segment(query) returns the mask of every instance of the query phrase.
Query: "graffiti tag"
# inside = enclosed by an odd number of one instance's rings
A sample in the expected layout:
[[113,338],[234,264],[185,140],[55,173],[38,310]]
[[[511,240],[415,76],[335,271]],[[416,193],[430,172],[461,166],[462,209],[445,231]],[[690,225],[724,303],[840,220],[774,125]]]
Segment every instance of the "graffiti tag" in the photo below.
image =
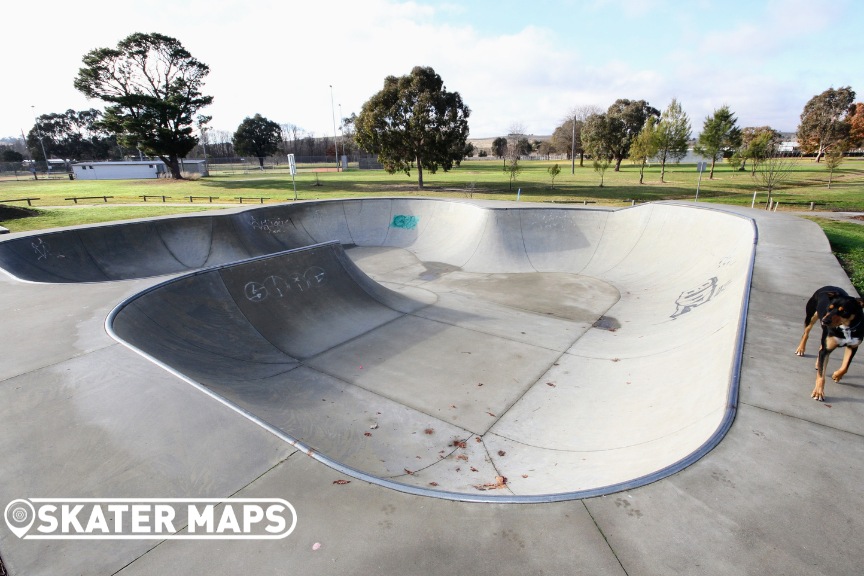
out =
[[260,303],[270,298],[282,298],[287,296],[291,293],[304,292],[317,288],[324,284],[326,279],[326,273],[321,267],[313,266],[302,272],[291,272],[285,277],[276,275],[270,276],[260,282],[256,281],[247,282],[244,288],[244,295],[250,302]]
[[412,230],[416,228],[420,218],[419,216],[403,215],[395,215],[391,223],[391,227]]

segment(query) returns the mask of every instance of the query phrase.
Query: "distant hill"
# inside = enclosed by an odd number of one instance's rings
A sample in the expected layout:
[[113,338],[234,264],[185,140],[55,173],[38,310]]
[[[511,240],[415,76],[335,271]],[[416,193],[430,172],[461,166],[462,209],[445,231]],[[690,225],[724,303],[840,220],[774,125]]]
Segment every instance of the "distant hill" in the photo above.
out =
[[[477,138],[468,138],[468,142],[474,145],[477,150],[486,150],[487,152],[491,151],[492,143],[498,136],[491,136],[493,137]],[[529,139],[528,140],[533,142],[534,140],[543,141],[551,140],[551,135],[538,135],[530,134],[525,136]]]

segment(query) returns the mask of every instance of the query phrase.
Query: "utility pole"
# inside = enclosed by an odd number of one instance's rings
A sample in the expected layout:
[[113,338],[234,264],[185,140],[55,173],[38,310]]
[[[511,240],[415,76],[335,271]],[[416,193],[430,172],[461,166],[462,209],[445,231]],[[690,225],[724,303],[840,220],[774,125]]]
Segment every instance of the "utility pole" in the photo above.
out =
[[338,145],[336,128],[335,115],[335,109],[333,95],[333,88],[330,84],[331,98],[331,111],[333,123],[334,135],[334,155],[336,158],[337,171],[339,170],[340,164],[338,157]]
[[345,157],[345,149],[344,126],[344,119],[342,113],[341,103],[339,104],[340,118],[340,138],[342,145],[342,156]]
[[[34,114],[35,126],[45,162],[46,164],[46,173],[50,172],[50,168],[47,155],[45,151],[44,143],[35,109],[35,105],[31,105]],[[34,171],[35,169],[35,159],[34,161]],[[35,177],[35,170],[34,175]]]

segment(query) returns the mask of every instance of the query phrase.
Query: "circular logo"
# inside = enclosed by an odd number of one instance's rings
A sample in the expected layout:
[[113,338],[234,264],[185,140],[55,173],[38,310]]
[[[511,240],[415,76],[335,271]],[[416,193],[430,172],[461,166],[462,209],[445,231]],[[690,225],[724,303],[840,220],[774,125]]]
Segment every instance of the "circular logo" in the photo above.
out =
[[35,510],[33,506],[29,501],[22,499],[11,501],[7,506],[4,514],[7,525],[14,534],[20,538],[23,537],[32,525],[35,519]]

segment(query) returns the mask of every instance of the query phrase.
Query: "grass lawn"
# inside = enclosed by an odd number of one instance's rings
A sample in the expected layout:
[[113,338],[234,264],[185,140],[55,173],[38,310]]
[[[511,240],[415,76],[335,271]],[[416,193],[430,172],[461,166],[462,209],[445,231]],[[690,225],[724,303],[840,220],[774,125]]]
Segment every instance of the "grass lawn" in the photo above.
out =
[[[500,160],[470,160],[448,172],[424,173],[424,189],[418,189],[415,172],[410,175],[353,169],[342,172],[314,172],[301,170],[296,177],[297,196],[300,200],[380,196],[420,196],[514,201],[520,188],[522,201],[589,203],[620,207],[632,203],[671,199],[692,200],[696,193],[698,175],[694,164],[667,165],[665,182],[660,182],[660,165],[647,166],[643,185],[639,184],[639,168],[625,161],[620,171],[606,170],[603,187],[589,161],[571,173],[570,161],[521,161],[522,170],[511,184]],[[267,204],[294,200],[292,177],[284,171],[238,171],[215,172],[206,179],[177,181],[163,179],[102,181],[13,178],[0,179],[0,199],[39,198],[31,202],[40,215],[11,220],[0,211],[0,224],[14,232],[195,211],[241,204],[239,198],[264,198]],[[811,159],[797,159],[772,197],[780,203],[780,210],[805,210],[815,201],[817,210],[864,211],[864,158],[848,158],[834,174],[830,191],[826,166]],[[756,205],[764,206],[768,196],[749,171],[738,171],[724,163],[717,163],[714,180],[704,173],[700,183],[699,201],[750,206],[756,192]],[[859,234],[855,224],[819,221],[860,292],[864,290],[864,234]],[[557,163],[562,170],[553,183],[548,169]],[[213,204],[198,198],[191,204],[188,197],[214,197]],[[69,198],[100,197],[74,203]],[[143,196],[167,196],[165,204],[157,197],[144,200]],[[257,205],[260,200],[247,200],[243,202]],[[26,207],[25,201],[9,204]],[[105,203],[101,196],[111,197]]]
[[[606,171],[603,188],[599,186],[600,177],[587,162],[571,175],[569,162],[521,161],[522,170],[511,187],[500,160],[470,160],[448,172],[424,173],[425,188],[418,191],[415,172],[410,175],[352,169],[342,172],[299,172],[296,178],[298,199],[309,199],[388,195],[417,195],[446,197],[515,200],[519,188],[522,200],[568,202],[588,201],[619,206],[631,200],[692,199],[695,195],[698,176],[694,164],[667,166],[665,183],[661,183],[659,165],[646,167],[645,184],[639,186],[639,168],[625,161],[620,172]],[[10,179],[0,180],[0,199],[35,197],[34,207],[74,205],[68,198],[110,196],[108,204],[142,204],[144,196],[167,196],[169,202],[190,205],[188,197],[214,196],[219,203],[239,204],[239,197],[264,197],[268,203],[292,201],[294,192],[290,175],[283,172],[215,172],[213,176],[197,180],[174,181],[165,179],[100,181],[58,179],[54,180]],[[831,190],[827,188],[828,174],[823,163],[817,164],[810,159],[795,161],[787,179],[775,194],[782,207],[802,206],[814,201],[830,209],[864,210],[864,159],[849,159],[835,172]],[[700,186],[700,200],[750,206],[754,190],[758,192],[757,202],[766,202],[766,192],[757,190],[757,183],[748,171],[740,172],[725,164],[718,164],[713,181],[704,174]],[[553,186],[547,169],[557,163],[562,169]],[[79,204],[104,204],[99,200],[80,200]],[[161,203],[160,199],[148,198],[147,205]]]
[[[21,217],[17,214],[5,220],[0,219],[0,224],[12,232],[16,232],[86,224],[93,224],[123,220],[152,217],[194,212],[210,209],[208,205],[178,206],[162,206],[106,205],[101,207],[47,208],[35,209],[36,214],[32,216]],[[9,210],[0,210],[0,215],[8,214]]]
[[811,218],[822,227],[832,247],[833,252],[840,262],[859,294],[864,296],[864,226],[848,222],[839,222],[822,218]]

